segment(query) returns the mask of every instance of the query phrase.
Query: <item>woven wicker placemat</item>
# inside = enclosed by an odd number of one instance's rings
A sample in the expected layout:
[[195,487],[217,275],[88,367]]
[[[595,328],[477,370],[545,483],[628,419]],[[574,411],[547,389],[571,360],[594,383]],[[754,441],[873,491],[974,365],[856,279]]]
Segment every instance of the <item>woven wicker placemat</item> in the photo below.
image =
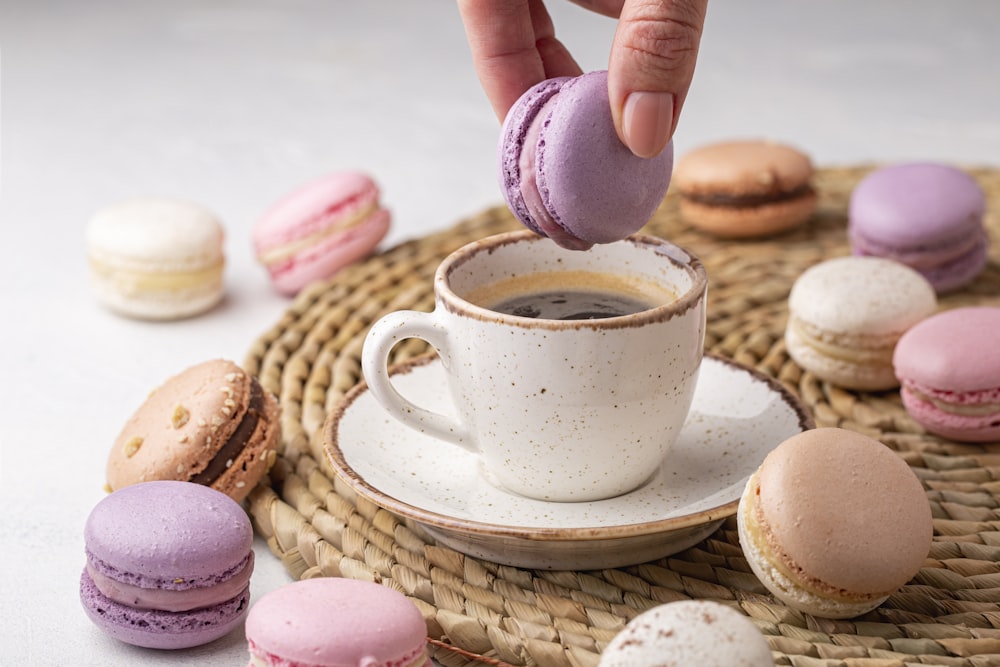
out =
[[[934,513],[935,540],[923,570],[878,609],[854,620],[821,620],[791,609],[772,598],[750,571],[741,552],[733,519],[697,546],[669,558],[633,567],[586,572],[528,571],[477,560],[436,544],[421,529],[358,497],[333,475],[322,453],[322,426],[332,407],[359,380],[361,343],[370,324],[384,313],[403,308],[429,310],[433,305],[431,279],[437,263],[454,249],[470,241],[518,226],[504,207],[491,208],[443,232],[401,244],[300,293],[279,322],[257,340],[244,363],[281,400],[284,449],[268,480],[251,494],[250,509],[257,529],[294,577],[339,576],[375,581],[406,593],[424,612],[436,659],[449,666],[492,661],[520,665],[596,665],[601,649],[628,620],[651,606],[688,597],[717,600],[746,613],[765,634],[779,664],[800,667],[884,667],[917,664],[962,667],[1000,665],[1000,447],[960,445],[927,434],[905,414],[896,392],[864,394],[834,388],[801,371],[787,356],[783,342],[787,296],[793,280],[814,262],[848,253],[845,212],[850,193],[867,168],[822,169],[815,180],[821,197],[818,213],[805,228],[776,238],[752,242],[718,241],[682,226],[677,216],[675,196],[671,193],[647,230],[695,251],[707,266],[710,279],[706,349],[771,374],[804,400],[820,426],[840,426],[873,435],[900,453],[923,482]],[[989,265],[970,288],[942,298],[943,307],[975,302],[1000,305],[1000,248],[994,246]],[[1000,240],[1000,170],[970,169],[990,198],[987,226],[993,239]],[[412,340],[397,348],[396,361],[426,352],[425,345]]]

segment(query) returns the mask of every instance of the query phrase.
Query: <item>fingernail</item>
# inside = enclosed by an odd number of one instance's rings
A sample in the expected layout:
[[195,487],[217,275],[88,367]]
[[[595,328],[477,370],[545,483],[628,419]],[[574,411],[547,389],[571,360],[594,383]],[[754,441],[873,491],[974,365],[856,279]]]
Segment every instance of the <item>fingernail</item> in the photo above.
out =
[[630,92],[623,107],[622,130],[626,144],[631,151],[639,157],[648,158],[654,157],[662,151],[668,142],[672,128],[674,96],[670,93],[662,92]]

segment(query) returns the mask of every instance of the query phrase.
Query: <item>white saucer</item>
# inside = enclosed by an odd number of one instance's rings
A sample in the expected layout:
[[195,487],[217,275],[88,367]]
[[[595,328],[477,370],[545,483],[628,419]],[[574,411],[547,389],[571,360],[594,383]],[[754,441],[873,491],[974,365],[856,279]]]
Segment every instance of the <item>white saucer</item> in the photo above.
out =
[[[645,485],[631,493],[601,501],[566,503],[528,499],[487,483],[479,469],[477,456],[405,426],[388,416],[362,384],[350,391],[326,424],[326,453],[334,469],[359,495],[396,514],[413,519],[442,544],[466,554],[502,564],[526,568],[579,570],[617,567],[644,562],[682,551],[712,534],[726,517],[734,514],[745,483],[771,449],[790,436],[814,426],[804,406],[774,380],[727,360],[707,356],[702,364],[691,411],[680,436],[666,460]],[[436,357],[425,357],[393,369],[393,382],[400,393],[421,405],[445,414],[454,414],[443,368]]]

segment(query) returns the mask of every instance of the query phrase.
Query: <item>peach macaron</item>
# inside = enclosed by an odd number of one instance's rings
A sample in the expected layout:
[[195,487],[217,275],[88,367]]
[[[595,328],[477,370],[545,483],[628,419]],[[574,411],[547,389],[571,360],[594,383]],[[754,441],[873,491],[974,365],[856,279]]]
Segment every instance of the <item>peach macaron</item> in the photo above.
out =
[[761,140],[739,140],[722,142],[699,147],[683,155],[674,166],[673,183],[680,196],[680,212],[683,219],[691,226],[716,236],[731,238],[753,238],[781,233],[803,224],[814,214],[819,198],[812,184],[814,170],[810,157],[798,149],[786,144]]
[[931,508],[920,480],[900,456],[878,441],[856,432],[835,428],[818,428],[790,437],[770,452],[748,481],[738,507],[737,519],[741,548],[753,572],[775,597],[793,608],[824,618],[846,618],[858,616],[876,608],[919,572],[929,554],[933,533]]
[[331,277],[340,270],[372,253],[389,230],[391,214],[380,203],[380,190],[372,178],[360,172],[336,172],[309,182],[288,193],[264,213],[253,230],[252,239],[258,261],[266,268],[276,289],[286,295],[294,295],[311,283]]

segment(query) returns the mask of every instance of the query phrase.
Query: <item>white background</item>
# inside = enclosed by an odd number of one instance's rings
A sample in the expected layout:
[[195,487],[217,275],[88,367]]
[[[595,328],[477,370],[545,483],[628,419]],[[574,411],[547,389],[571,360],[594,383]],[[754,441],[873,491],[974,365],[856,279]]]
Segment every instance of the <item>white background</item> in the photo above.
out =
[[[173,0],[169,2],[0,0],[0,141],[2,145],[0,375],[0,663],[6,665],[247,664],[241,630],[201,649],[172,653],[134,649],[104,637],[85,617],[77,597],[77,581],[84,562],[82,529],[90,508],[103,497],[105,455],[122,424],[152,388],[189,365],[218,355],[241,362],[254,339],[277,321],[288,302],[274,293],[250,252],[249,231],[265,207],[300,182],[336,169],[362,169],[375,175],[395,216],[389,244],[442,228],[501,200],[494,178],[494,149],[498,125],[475,78],[455,4],[447,0]],[[797,143],[821,165],[919,159],[1000,166],[1000,4],[990,0],[945,3],[927,0],[828,2],[712,0],[696,78],[675,139],[679,155],[697,144],[736,137],[767,137]],[[103,205],[143,193],[173,195],[200,202],[215,211],[227,225],[227,298],[221,307],[193,320],[159,324],[125,320],[100,308],[89,292],[82,234],[90,214]],[[614,23],[561,0],[549,0],[559,33],[586,69],[605,68]],[[290,580],[279,562],[259,543],[254,598]]]

